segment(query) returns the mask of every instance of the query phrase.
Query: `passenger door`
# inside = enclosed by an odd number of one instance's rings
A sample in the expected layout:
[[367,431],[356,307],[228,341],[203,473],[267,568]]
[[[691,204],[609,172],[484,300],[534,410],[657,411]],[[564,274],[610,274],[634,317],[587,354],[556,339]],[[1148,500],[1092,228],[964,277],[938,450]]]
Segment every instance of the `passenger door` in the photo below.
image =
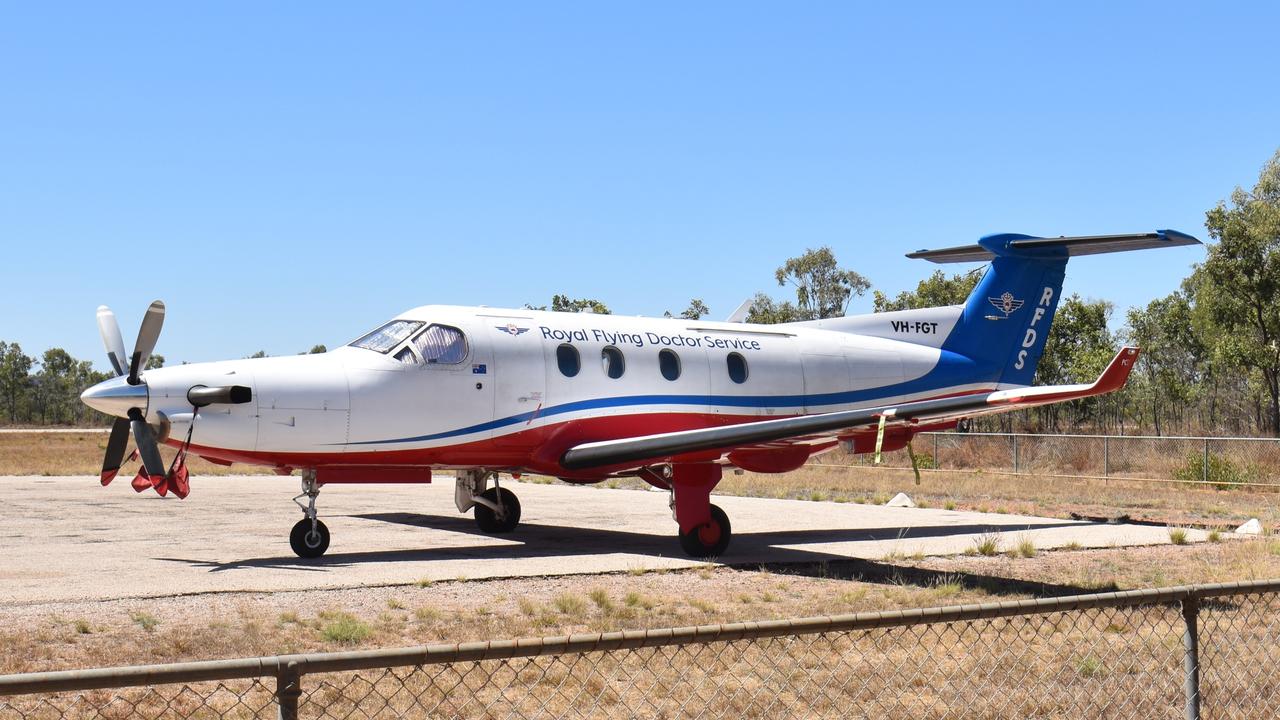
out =
[[496,445],[509,448],[532,447],[537,440],[520,431],[528,427],[544,405],[546,388],[545,363],[542,339],[530,317],[499,315],[478,316],[477,336],[483,335],[492,345],[491,361],[488,368],[488,381],[493,385],[493,416],[495,425],[492,435]]

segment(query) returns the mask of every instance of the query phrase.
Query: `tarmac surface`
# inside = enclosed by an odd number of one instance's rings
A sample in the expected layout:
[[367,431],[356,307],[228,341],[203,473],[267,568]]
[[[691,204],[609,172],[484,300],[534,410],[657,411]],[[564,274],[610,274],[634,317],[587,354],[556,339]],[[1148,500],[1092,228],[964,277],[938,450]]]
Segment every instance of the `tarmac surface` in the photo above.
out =
[[[471,516],[455,512],[452,479],[444,475],[433,485],[336,485],[323,487],[317,506],[333,537],[328,553],[317,560],[300,560],[290,550],[287,533],[302,514],[289,499],[298,493],[298,478],[269,476],[194,478],[188,499],[160,498],[152,490],[136,496],[125,477],[103,489],[95,477],[0,477],[0,603],[17,604],[189,595],[211,592],[255,592],[409,584],[421,580],[466,579],[581,574],[692,566],[700,563],[681,554],[665,492],[502,482],[517,493],[522,505],[522,524],[510,535],[488,536],[480,532]],[[984,533],[999,533],[1002,548],[1012,548],[1026,536],[1041,550],[1076,543],[1083,547],[1114,547],[1170,543],[1165,527],[1105,524],[1016,515],[722,496],[712,499],[728,513],[734,529],[733,543],[720,562],[737,565],[883,558],[895,555],[963,554]],[[1204,540],[1203,531],[1189,530],[1188,540]]]

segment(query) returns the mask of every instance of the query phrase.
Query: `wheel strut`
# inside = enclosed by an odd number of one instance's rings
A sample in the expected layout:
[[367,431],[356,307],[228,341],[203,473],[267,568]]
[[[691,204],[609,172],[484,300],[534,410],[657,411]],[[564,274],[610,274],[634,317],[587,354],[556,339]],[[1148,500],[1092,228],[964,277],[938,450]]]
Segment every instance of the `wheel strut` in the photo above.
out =
[[[304,513],[304,518],[295,524],[290,534],[290,544],[296,554],[305,558],[314,558],[324,554],[329,545],[330,539],[329,531],[323,522],[319,521],[316,505],[320,487],[315,469],[305,469],[302,474],[301,485],[302,492],[292,499]],[[300,499],[307,498],[305,503]]]

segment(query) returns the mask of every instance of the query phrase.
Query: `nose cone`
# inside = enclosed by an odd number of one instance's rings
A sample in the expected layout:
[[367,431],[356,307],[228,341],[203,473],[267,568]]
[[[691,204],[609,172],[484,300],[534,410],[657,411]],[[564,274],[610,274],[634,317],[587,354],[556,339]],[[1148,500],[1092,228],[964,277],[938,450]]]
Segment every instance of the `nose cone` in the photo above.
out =
[[126,418],[131,408],[137,408],[146,414],[149,398],[146,384],[130,385],[125,377],[116,377],[93,386],[81,393],[81,400],[90,407],[106,414]]

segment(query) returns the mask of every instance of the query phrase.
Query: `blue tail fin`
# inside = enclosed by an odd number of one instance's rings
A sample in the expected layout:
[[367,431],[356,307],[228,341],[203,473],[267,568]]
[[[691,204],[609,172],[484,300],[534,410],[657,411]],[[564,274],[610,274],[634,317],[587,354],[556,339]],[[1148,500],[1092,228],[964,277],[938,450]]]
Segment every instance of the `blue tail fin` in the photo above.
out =
[[965,302],[961,317],[941,348],[971,359],[986,377],[982,380],[1003,384],[1031,385],[1061,294],[1068,256],[1065,250],[1054,252],[1012,250],[1009,241],[1031,239],[1027,235],[1001,234],[983,237],[978,243],[994,255],[989,269]]
[[1067,260],[1072,256],[1201,244],[1195,237],[1172,230],[1158,230],[1151,233],[1047,238],[1016,234],[1000,234],[983,237],[978,244],[910,253],[907,257],[926,259],[938,263],[990,261],[991,266],[964,304],[961,316],[941,348],[961,356],[976,367],[979,381],[1013,385],[1030,385],[1043,351],[1060,297]]

